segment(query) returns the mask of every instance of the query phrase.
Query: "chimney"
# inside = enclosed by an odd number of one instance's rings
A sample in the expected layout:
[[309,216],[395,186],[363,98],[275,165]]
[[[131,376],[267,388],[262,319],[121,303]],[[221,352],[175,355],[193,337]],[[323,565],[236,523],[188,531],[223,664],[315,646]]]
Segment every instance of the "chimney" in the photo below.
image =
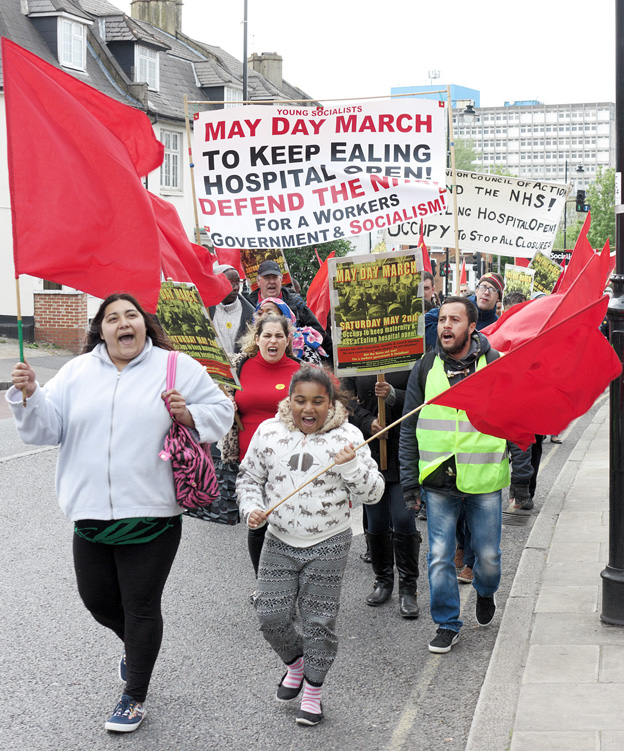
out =
[[183,0],[131,0],[131,17],[148,23],[174,36],[181,31],[181,24]]
[[281,88],[283,83],[282,76],[282,57],[276,53],[267,53],[265,52],[260,54],[256,53],[252,54],[248,61],[251,69],[262,75],[274,85],[278,88]]

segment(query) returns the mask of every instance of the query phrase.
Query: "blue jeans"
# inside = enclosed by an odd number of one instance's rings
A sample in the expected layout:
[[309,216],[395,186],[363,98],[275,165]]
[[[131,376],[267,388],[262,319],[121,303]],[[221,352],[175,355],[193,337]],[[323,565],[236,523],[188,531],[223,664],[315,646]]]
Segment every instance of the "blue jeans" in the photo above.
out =
[[502,491],[483,494],[448,495],[428,488],[422,488],[427,506],[427,523],[429,543],[429,551],[427,556],[430,593],[430,610],[433,621],[440,627],[458,632],[461,628],[459,591],[454,563],[456,540],[456,528],[461,506],[465,507],[466,519],[471,535],[471,545],[475,556],[473,585],[479,595],[489,597],[497,591],[501,576]]

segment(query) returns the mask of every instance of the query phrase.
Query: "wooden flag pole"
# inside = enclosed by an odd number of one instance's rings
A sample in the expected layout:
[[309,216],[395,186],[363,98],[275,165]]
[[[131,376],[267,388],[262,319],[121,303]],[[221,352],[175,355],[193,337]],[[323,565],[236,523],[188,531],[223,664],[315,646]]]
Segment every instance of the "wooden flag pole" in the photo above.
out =
[[[379,444],[380,456],[380,470],[387,470],[387,442],[384,438]],[[385,428],[386,424],[386,419],[385,402],[384,398],[378,397],[378,421],[382,428]],[[379,373],[377,377],[377,382],[380,383],[385,382],[385,377],[384,373]],[[378,432],[375,437],[379,435]]]
[[[420,411],[428,403],[426,402],[419,406],[384,428],[379,432],[356,447],[354,451],[358,450],[372,441],[379,438],[388,431],[409,417]],[[264,512],[266,516],[273,512],[276,508],[323,474],[335,466],[335,461],[316,474],[277,503]]]
[[188,155],[191,178],[191,185],[193,206],[194,210],[195,228],[196,244],[201,246],[201,241],[197,203],[194,176],[194,165],[192,151],[191,134],[189,118],[188,99],[187,95],[184,93],[185,122],[188,146]]
[[459,295],[460,284],[459,286],[460,262],[458,218],[457,199],[457,178],[455,158],[455,149],[453,125],[452,102],[450,84],[447,88],[448,117],[449,123],[449,139],[451,160],[452,180],[453,213],[454,219],[455,262],[455,287],[454,294]]
[[[17,311],[18,340],[19,344],[19,352],[20,362],[25,362],[24,353],[22,320],[21,311],[21,303],[19,281],[19,275],[16,279],[16,289]],[[22,403],[23,407],[26,407],[27,394],[25,387],[22,391],[23,398]]]

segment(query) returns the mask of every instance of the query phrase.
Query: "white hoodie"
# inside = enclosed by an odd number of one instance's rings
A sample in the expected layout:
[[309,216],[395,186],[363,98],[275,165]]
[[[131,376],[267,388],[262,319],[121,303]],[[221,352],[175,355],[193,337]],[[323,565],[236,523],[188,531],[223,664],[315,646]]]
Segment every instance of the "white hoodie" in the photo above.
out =
[[[360,430],[348,422],[346,410],[340,402],[331,408],[322,429],[306,435],[296,427],[292,415],[289,397],[279,404],[277,417],[262,422],[255,433],[241,465],[236,485],[239,506],[245,522],[254,509],[265,510],[288,495],[307,480],[332,463],[337,452],[351,442],[355,447],[365,440]],[[275,537],[294,547],[309,547],[325,540],[347,529],[350,525],[350,499],[366,504],[376,504],[384,493],[384,481],[367,445],[357,451],[355,460],[334,466],[273,511],[268,518],[269,530]]]
[[[56,489],[62,511],[70,520],[91,519],[105,520],[138,517],[164,517],[182,513],[176,501],[171,466],[158,456],[172,422],[161,395],[165,389],[168,351],[154,346],[148,336],[143,351],[120,372],[111,360],[104,344],[100,344],[92,351],[68,362],[44,388],[38,386],[23,408],[21,392],[13,387],[5,394],[15,417],[18,433],[24,442],[39,445],[60,445],[56,477]],[[201,442],[214,442],[223,436],[231,426],[234,412],[232,403],[213,382],[203,366],[181,352],[178,357],[175,387],[185,398]]]

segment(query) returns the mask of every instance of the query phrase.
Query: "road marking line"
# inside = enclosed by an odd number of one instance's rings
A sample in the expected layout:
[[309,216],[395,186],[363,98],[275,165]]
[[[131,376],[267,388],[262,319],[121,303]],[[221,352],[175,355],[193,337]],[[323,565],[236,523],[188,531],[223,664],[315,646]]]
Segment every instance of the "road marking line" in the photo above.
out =
[[[445,655],[430,653],[417,683],[407,699],[406,706],[400,718],[385,751],[400,751],[406,747],[407,736],[413,726],[418,713],[422,697],[426,692],[439,669],[441,662]],[[468,599],[473,589],[473,586],[458,584],[460,596],[460,615],[464,610]]]
[[45,452],[54,450],[58,448],[57,446],[47,446],[41,448],[35,449],[21,453],[12,455],[5,457],[0,457],[0,463],[2,463],[21,458]]

